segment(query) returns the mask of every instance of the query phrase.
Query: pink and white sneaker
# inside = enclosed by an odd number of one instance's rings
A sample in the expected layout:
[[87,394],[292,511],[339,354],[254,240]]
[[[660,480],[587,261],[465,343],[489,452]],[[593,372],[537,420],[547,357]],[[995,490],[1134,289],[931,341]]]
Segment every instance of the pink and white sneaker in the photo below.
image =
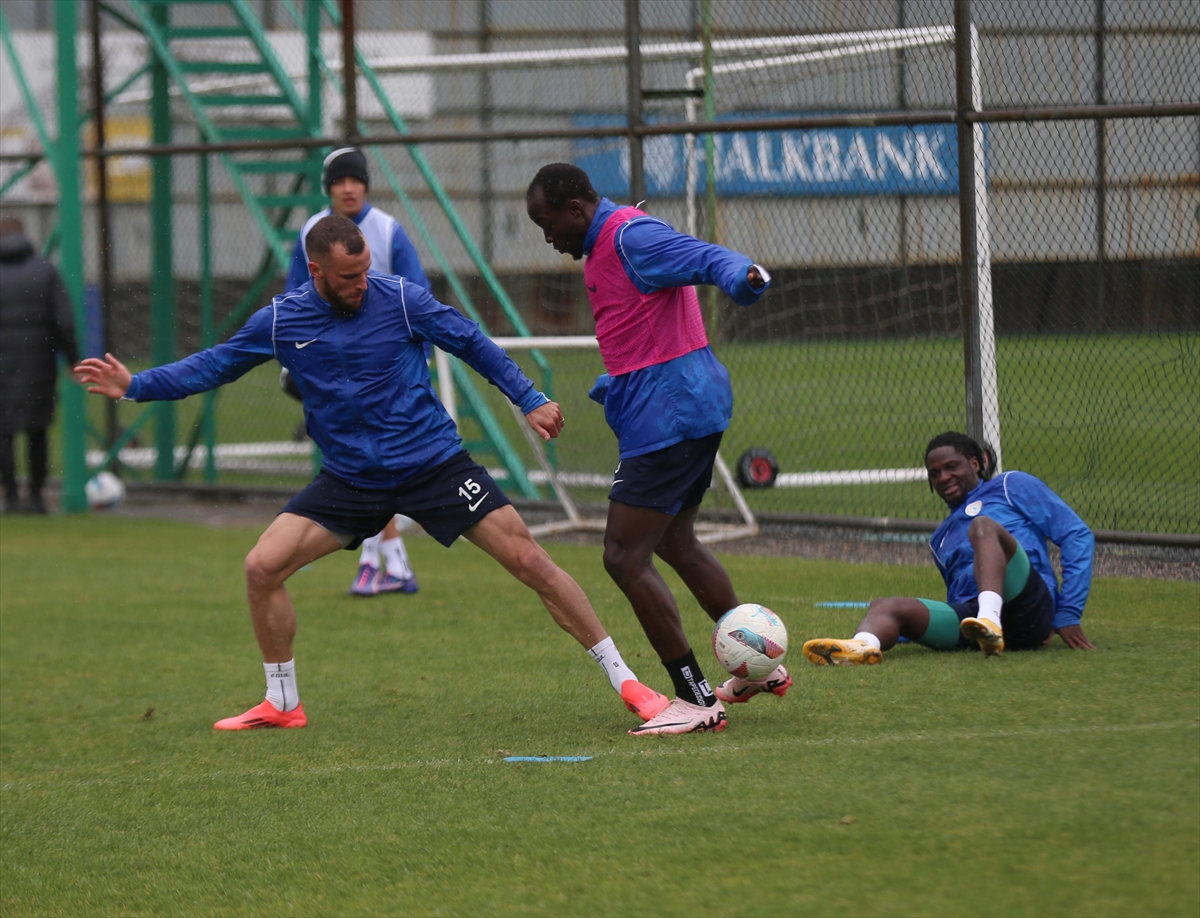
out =
[[768,692],[782,698],[791,686],[793,681],[786,669],[780,664],[768,676],[760,680],[747,680],[735,676],[715,688],[715,694],[723,703],[745,703],[759,693]]
[[699,706],[676,697],[660,714],[640,726],[628,731],[630,735],[668,735],[701,732],[719,732],[725,729],[727,722],[725,710],[719,701],[710,707]]
[[349,595],[364,597],[377,595],[380,575],[380,570],[371,564],[360,564],[352,585],[347,591]]

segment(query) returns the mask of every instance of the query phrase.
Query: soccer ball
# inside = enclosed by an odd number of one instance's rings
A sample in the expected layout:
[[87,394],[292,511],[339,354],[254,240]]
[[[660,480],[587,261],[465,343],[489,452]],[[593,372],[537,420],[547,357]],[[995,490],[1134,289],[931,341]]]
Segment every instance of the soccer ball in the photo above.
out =
[[727,612],[717,623],[712,638],[714,655],[720,664],[734,676],[753,681],[765,678],[781,663],[787,651],[788,639],[786,628],[781,619],[769,609],[755,603],[744,603]]
[[86,482],[85,491],[89,506],[95,509],[101,509],[114,507],[122,501],[126,491],[124,483],[114,473],[107,471],[101,471]]

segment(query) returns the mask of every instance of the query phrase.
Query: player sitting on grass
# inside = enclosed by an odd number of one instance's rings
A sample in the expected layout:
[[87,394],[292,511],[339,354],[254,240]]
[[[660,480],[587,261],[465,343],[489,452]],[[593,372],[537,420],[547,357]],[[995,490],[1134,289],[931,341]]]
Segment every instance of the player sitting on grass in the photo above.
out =
[[304,565],[341,548],[352,549],[399,512],[409,516],[446,547],[463,535],[493,557],[520,581],[535,590],[555,621],[588,650],[630,710],[649,720],[669,704],[666,697],[643,686],[624,663],[578,584],[535,542],[521,518],[485,470],[463,450],[455,425],[432,390],[424,349],[426,340],[465,360],[523,411],[531,428],[546,440],[558,435],[564,422],[558,405],[539,393],[515,363],[471,322],[406,279],[369,273],[371,254],[360,230],[347,218],[333,215],[318,221],[306,238],[313,281],[258,311],[228,342],[173,363],[133,375],[113,357],[83,360],[74,371],[92,393],[141,401],[180,399],[233,381],[273,357],[288,369],[302,395],[308,432],[323,454],[324,467],[313,482],[292,498],[246,558],[245,571],[251,617],[263,657],[267,683],[267,700],[239,716],[217,722],[217,730],[304,726],[307,721],[297,693],[292,647],[297,620],[284,582]]
[[590,394],[604,406],[606,418],[619,439],[619,462],[610,494],[604,549],[605,569],[628,598],[650,642],[671,677],[677,697],[657,718],[629,732],[637,734],[674,734],[725,729],[726,715],[720,700],[739,703],[765,690],[782,697],[792,681],[782,666],[755,683],[734,677],[712,692],[685,637],[676,601],[652,561],[655,554],[673,568],[714,621],[739,604],[726,570],[694,534],[694,522],[711,478],[719,443],[731,419],[733,398],[728,373],[710,350],[694,284],[713,284],[744,306],[756,302],[769,284],[769,274],[745,256],[677,232],[663,221],[598,196],[583,169],[558,162],[541,168],[527,189],[527,213],[553,247],[577,260],[587,256],[583,277],[595,319],[601,357],[607,370]]
[[[952,510],[932,536],[930,546],[947,587],[946,601],[897,597],[874,599],[852,640],[818,639],[806,642],[802,653],[816,665],[875,664],[902,637],[940,651],[980,647],[988,657],[1009,650],[1037,649],[1050,641],[1056,631],[1070,648],[1094,649],[1079,624],[1090,587],[1095,537],[1081,518],[1037,477],[1018,471],[1004,472],[994,479],[995,453],[962,433],[946,432],[930,440],[924,457],[930,486]],[[1062,582],[1060,590],[1047,550],[1047,539],[1061,548]]]
[[[356,147],[341,147],[330,153],[323,162],[322,185],[330,201],[330,205],[309,218],[298,235],[285,285],[285,293],[299,288],[310,281],[309,262],[305,241],[309,230],[326,215],[337,214],[351,219],[363,233],[371,252],[371,270],[378,273],[402,276],[431,294],[431,285],[420,264],[418,253],[400,223],[388,214],[366,202],[370,179],[365,154]],[[348,591],[350,595],[366,597],[389,593],[416,593],[419,587],[394,517],[381,532],[363,541],[356,575]],[[301,401],[300,395],[284,368],[281,380],[287,393]]]

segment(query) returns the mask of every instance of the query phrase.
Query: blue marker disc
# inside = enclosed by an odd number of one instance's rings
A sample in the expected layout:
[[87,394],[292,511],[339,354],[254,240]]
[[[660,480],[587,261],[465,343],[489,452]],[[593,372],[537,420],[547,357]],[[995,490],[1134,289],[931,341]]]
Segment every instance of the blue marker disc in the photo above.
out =
[[558,762],[565,762],[572,763],[588,761],[593,758],[590,756],[509,756],[504,759],[505,762],[514,763],[533,762],[537,763]]

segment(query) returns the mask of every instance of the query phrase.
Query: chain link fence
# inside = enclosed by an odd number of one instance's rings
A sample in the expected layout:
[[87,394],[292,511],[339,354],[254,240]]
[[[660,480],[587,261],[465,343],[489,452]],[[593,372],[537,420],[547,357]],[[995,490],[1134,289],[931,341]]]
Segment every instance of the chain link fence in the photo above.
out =
[[[920,472],[923,444],[942,429],[966,429],[958,136],[953,119],[920,121],[919,112],[953,113],[957,104],[954,5],[950,0],[755,3],[748,0],[640,0],[642,118],[652,131],[642,142],[647,210],[680,228],[743,252],[771,269],[773,285],[760,304],[743,310],[719,295],[701,297],[714,350],[731,371],[737,405],[722,451],[732,466],[750,449],[770,451],[780,471],[772,486],[745,489],[756,512],[935,519],[942,515]],[[980,109],[1063,108],[1061,119],[990,121],[982,125],[981,274],[989,282],[995,385],[989,396],[1004,465],[1043,477],[1096,528],[1195,534],[1200,500],[1200,116],[1081,118],[1078,106],[1194,103],[1200,96],[1200,14],[1193,2],[975,0],[971,7]],[[463,139],[419,148],[446,195],[442,202],[407,147],[390,142],[373,147],[371,201],[405,224],[440,297],[480,316],[492,334],[587,335],[594,331],[579,265],[556,256],[523,212],[525,187],[541,164],[566,160],[586,168],[601,194],[631,204],[629,118],[626,5],[622,0],[426,3],[397,0],[356,4],[358,45],[400,117],[418,133]],[[175,351],[187,354],[231,316],[270,254],[261,228],[219,157],[210,155],[211,286],[205,285],[198,155],[172,156]],[[209,471],[221,481],[296,485],[308,470],[298,408],[277,391],[273,369],[262,368],[215,397],[218,444],[292,443],[269,457],[226,454]],[[594,350],[513,355],[562,403],[569,423],[552,456],[585,498],[600,499],[616,461],[616,442],[586,394],[601,365]],[[153,362],[153,244],[148,193],[112,199],[110,341],[136,362]],[[266,0],[252,7],[302,100],[307,100],[303,5]],[[123,80],[141,38],[134,29],[105,17],[106,86]],[[109,108],[110,123],[149,131],[149,77],[143,77]],[[360,75],[358,106],[370,137],[394,138],[397,124]],[[238,24],[229,7],[179,4],[170,13],[177,26],[229,28]],[[230,129],[286,125],[285,110],[242,107],[221,115]],[[482,385],[483,400],[529,468],[535,465],[503,401]],[[173,98],[174,143],[195,142],[202,134],[187,99]],[[174,440],[183,447],[198,439],[201,398],[179,405]],[[447,215],[447,200],[516,309],[510,313]],[[53,217],[17,185],[4,200],[48,233]],[[342,98],[327,79],[318,134],[338,135]],[[247,62],[246,41],[210,37],[205,53]],[[249,182],[259,196],[287,193],[291,177],[264,172]],[[337,76],[340,38],[326,16],[319,47]],[[689,136],[688,122],[739,122],[739,130]],[[15,30],[30,29],[13,0],[0,0]],[[741,124],[771,119],[809,121],[778,131]],[[254,93],[244,82],[200,90],[212,94]],[[281,223],[296,229],[312,208],[296,207]],[[100,281],[95,239],[89,247],[89,277]],[[142,171],[150,185],[147,159],[108,167]],[[203,456],[195,451],[189,477],[204,476]],[[469,416],[461,424],[469,440],[482,433]],[[138,408],[122,405],[121,425],[133,422]],[[261,303],[281,284],[277,278],[262,287]],[[710,505],[733,507],[720,488]]]

